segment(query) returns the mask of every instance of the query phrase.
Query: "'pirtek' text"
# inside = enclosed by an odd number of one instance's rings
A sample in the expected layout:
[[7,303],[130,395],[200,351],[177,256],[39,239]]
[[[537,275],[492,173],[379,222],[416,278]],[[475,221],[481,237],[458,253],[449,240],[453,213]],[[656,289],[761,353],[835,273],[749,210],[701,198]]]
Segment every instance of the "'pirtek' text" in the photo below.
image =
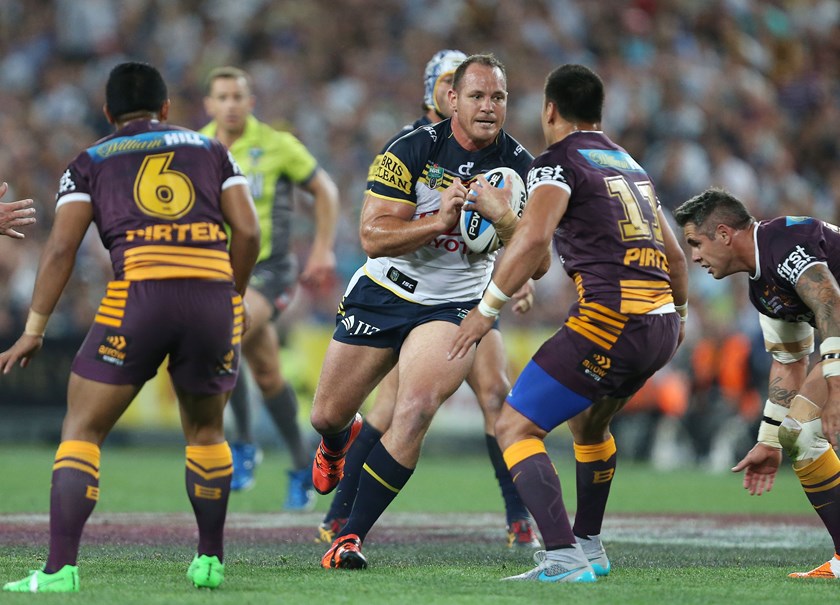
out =
[[131,242],[137,240],[156,242],[164,241],[171,242],[214,242],[227,240],[227,235],[220,225],[207,222],[184,224],[163,224],[151,225],[141,229],[134,229],[126,232],[126,241]]

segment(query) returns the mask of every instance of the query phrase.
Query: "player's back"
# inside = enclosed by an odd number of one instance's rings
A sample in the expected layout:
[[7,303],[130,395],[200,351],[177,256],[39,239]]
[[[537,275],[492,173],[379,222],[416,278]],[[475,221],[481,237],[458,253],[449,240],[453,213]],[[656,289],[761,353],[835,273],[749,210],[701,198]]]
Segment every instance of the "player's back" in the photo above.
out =
[[657,214],[658,203],[652,183],[643,168],[623,149],[615,144],[601,132],[582,131],[573,133],[550,147],[534,161],[528,180],[529,193],[544,182],[551,182],[571,192],[568,208],[555,233],[554,243],[566,271],[575,280],[581,300],[600,303],[621,313],[644,314],[672,301],[664,242]]
[[94,219],[104,245],[109,249],[116,278],[132,280],[177,278],[228,279],[232,276],[220,200],[223,186],[245,180],[220,143],[192,131],[153,121],[140,120],[132,122],[84,151],[73,161],[62,179],[56,205],[72,201],[88,201],[92,204]]
[[750,276],[749,287],[750,298],[756,308],[763,314],[786,321],[815,324],[814,312],[800,298],[795,287],[799,279],[806,270],[817,263],[825,263],[835,278],[840,279],[840,229],[836,226],[811,217],[783,216],[767,221],[761,221],[756,227],[756,273]]

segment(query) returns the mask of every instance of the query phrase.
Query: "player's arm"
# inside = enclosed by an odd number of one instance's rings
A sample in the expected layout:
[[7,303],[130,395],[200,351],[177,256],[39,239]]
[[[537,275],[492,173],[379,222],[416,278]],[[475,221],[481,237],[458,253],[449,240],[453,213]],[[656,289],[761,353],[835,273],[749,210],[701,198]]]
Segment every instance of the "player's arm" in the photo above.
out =
[[760,495],[772,488],[781,458],[781,447],[778,435],[779,428],[789,411],[792,402],[804,382],[808,372],[808,361],[814,345],[813,328],[805,322],[787,322],[760,314],[759,317],[766,351],[773,356],[769,375],[768,398],[765,404],[756,444],[732,470],[736,472],[745,471],[743,486],[753,495]]
[[225,222],[230,226],[230,242],[229,251],[234,278],[234,282],[237,292],[244,295],[254,266],[258,257],[260,246],[260,228],[255,208],[249,187],[245,184],[234,184],[223,189],[221,195],[221,208]]
[[457,177],[442,193],[439,211],[413,220],[415,205],[411,203],[395,201],[382,198],[367,192],[363,206],[360,224],[360,237],[362,246],[366,254],[371,258],[386,256],[397,256],[412,252],[434,240],[434,238],[451,230],[457,223],[460,210],[464,203],[467,190]]
[[682,323],[680,331],[680,343],[685,336],[684,324],[687,314],[688,292],[688,264],[683,250],[660,206],[657,213],[664,241],[664,250],[668,264],[673,298],[675,306],[680,314]]
[[326,283],[332,278],[336,265],[336,260],[334,250],[336,228],[339,212],[339,194],[338,189],[330,175],[322,168],[318,168],[310,180],[302,187],[313,196],[315,223],[315,232],[314,239],[306,265],[299,278],[303,284],[317,288]]
[[818,263],[806,268],[797,281],[795,287],[797,293],[805,304],[814,312],[816,325],[822,339],[820,350],[822,370],[828,384],[828,396],[822,412],[822,427],[825,436],[834,447],[840,446],[840,287],[826,264]]
[[448,355],[448,359],[462,358],[468,353],[473,345],[490,330],[501,309],[514,293],[544,266],[555,229],[568,208],[569,194],[564,188],[549,184],[532,189],[522,217],[504,254],[497,262],[493,277],[479,305],[470,311],[460,325]]
[[50,234],[41,256],[34,287],[29,314],[23,334],[11,348],[0,355],[0,371],[7,374],[17,362],[21,367],[25,367],[42,345],[47,322],[56,306],[73,270],[78,249],[93,218],[92,205],[87,202],[69,202],[58,207]]

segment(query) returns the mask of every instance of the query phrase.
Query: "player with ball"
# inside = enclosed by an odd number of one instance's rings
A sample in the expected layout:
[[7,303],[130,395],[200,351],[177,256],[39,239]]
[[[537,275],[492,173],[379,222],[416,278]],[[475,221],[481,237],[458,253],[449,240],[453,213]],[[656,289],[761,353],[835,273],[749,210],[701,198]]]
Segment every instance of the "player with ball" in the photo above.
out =
[[[508,96],[504,66],[493,55],[472,55],[459,64],[448,96],[452,118],[418,129],[396,141],[383,156],[362,210],[360,235],[368,259],[352,278],[339,305],[336,328],[325,357],[311,415],[312,425],[323,436],[313,467],[313,483],[320,493],[330,493],[341,479],[345,456],[362,423],[358,411],[373,387],[396,365],[400,376],[393,422],[366,458],[350,517],[321,561],[324,568],[362,568],[368,566],[360,547],[372,526],[407,482],[417,464],[423,439],[438,408],[464,381],[473,363],[475,346],[458,362],[446,362],[447,348],[462,318],[477,304],[491,276],[494,254],[475,254],[468,249],[457,224],[468,193],[467,184],[496,167],[507,166],[524,176],[533,156],[503,130]],[[476,203],[475,208],[491,221],[503,217],[509,209],[509,188]],[[534,277],[539,277],[549,268],[548,248]]]

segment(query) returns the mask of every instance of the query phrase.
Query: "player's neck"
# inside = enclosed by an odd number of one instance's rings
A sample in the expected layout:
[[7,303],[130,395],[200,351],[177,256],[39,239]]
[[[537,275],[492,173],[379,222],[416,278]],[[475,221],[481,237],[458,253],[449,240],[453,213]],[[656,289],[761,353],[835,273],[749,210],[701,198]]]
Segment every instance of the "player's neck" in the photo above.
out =
[[596,131],[600,130],[600,123],[584,123],[580,122],[576,123],[568,122],[564,120],[559,120],[551,131],[552,136],[549,145],[549,146],[554,144],[579,131]]
[[127,114],[123,114],[118,120],[114,122],[114,125],[117,130],[121,129],[132,122],[141,121],[160,120],[159,114],[150,112],[135,112]]

